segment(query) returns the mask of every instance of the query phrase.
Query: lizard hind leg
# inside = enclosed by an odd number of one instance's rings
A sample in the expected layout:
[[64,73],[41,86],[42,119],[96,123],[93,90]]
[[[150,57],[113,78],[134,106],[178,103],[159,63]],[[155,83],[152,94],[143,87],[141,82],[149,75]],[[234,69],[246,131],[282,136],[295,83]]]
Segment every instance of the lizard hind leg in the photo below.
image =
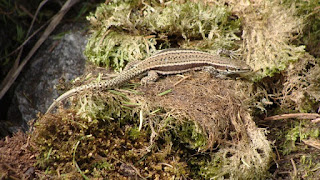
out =
[[218,70],[215,68],[211,66],[205,66],[204,68],[203,66],[203,71],[208,72],[211,76],[212,77],[223,79],[228,79],[226,75],[222,73]]
[[159,79],[159,76],[157,72],[153,70],[152,70],[150,71],[149,71],[147,76],[146,76],[141,79],[141,85],[145,85],[150,84],[154,82]]

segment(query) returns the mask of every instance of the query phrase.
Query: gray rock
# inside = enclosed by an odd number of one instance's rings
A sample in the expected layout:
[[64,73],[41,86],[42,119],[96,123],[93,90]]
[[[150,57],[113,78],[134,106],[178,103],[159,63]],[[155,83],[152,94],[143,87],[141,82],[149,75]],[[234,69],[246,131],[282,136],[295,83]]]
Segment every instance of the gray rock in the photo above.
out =
[[[85,57],[83,54],[87,40],[87,37],[83,31],[83,25],[66,34],[60,40],[54,40],[54,36],[50,36],[38,51],[35,57],[30,61],[28,65],[20,76],[16,87],[11,105],[8,112],[8,119],[13,126],[7,127],[11,133],[20,129],[24,131],[28,130],[28,122],[36,118],[39,112],[44,113],[53,101],[53,99],[57,98],[61,92],[55,89],[55,85],[59,84],[59,79],[64,78],[67,82],[83,74],[85,69]],[[69,30],[67,26],[62,28]],[[76,27],[72,26],[73,30]]]

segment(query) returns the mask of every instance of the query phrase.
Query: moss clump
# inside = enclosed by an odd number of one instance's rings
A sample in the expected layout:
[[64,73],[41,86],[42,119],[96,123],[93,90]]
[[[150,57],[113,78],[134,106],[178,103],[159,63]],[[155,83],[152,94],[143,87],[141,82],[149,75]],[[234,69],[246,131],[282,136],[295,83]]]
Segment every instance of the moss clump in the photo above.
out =
[[[190,173],[187,163],[181,159],[182,155],[182,151],[178,149],[178,146],[173,144],[169,134],[173,132],[156,132],[160,135],[152,141],[150,145],[152,129],[148,125],[144,125],[142,129],[138,130],[137,125],[139,121],[136,113],[139,108],[124,108],[127,93],[116,94],[108,92],[102,97],[96,95],[83,97],[80,101],[90,104],[90,112],[86,111],[65,110],[61,110],[55,115],[51,114],[43,116],[36,125],[32,139],[35,149],[39,153],[37,166],[45,171],[53,177],[66,178],[76,178],[83,177],[87,178],[100,177],[104,177],[112,179],[117,178],[131,178],[135,177],[144,178],[156,178],[165,179],[175,177],[187,177]],[[183,129],[182,124],[176,126]],[[103,101],[107,104],[99,103]]]
[[183,126],[176,126],[179,128],[175,128],[175,136],[180,139],[178,140],[182,143],[186,144],[186,146],[192,149],[198,149],[198,151],[205,149],[208,143],[208,138],[207,140],[206,134],[200,126],[191,121],[187,121],[183,123]]
[[[174,85],[182,77],[168,77],[164,80],[160,81],[155,85],[147,88],[140,87],[146,95],[147,101],[150,106],[158,106],[162,107],[175,119],[182,121],[185,117],[192,120],[197,123],[188,125],[188,122],[182,122],[187,126],[180,131],[174,123],[169,126],[178,133],[175,138],[182,148],[185,159],[188,159],[188,165],[192,170],[192,178],[199,179],[221,178],[240,179],[249,179],[253,177],[266,178],[271,155],[271,148],[262,130],[256,128],[255,125],[247,111],[246,105],[244,102],[248,94],[243,92],[246,86],[240,82],[229,80],[221,80],[213,79],[201,73],[192,73],[185,76],[191,76],[190,80],[185,80],[178,85]],[[168,88],[173,90],[164,96],[156,96],[164,91]],[[154,123],[163,128],[164,121]]]
[[302,56],[304,52],[304,45],[296,45],[291,43],[296,37],[296,35],[300,33],[303,26],[303,17],[296,16],[297,10],[294,4],[288,5],[279,0],[273,1],[255,1],[247,4],[243,4],[239,1],[231,1],[238,16],[242,18],[243,32],[242,36],[244,45],[242,48],[243,54],[246,60],[247,64],[249,64],[256,73],[256,75],[254,79],[259,80],[267,76],[271,76],[284,70],[293,62],[297,61]]
[[[318,58],[320,58],[320,45],[319,47],[320,41],[320,30],[319,32],[320,26],[320,18],[319,14],[320,12],[319,5],[319,1],[315,0],[316,1],[313,1],[295,0],[295,4],[297,8],[297,13],[299,16],[304,18],[304,23],[303,34],[302,38],[298,42],[306,45],[306,50],[311,54]],[[288,5],[289,4],[293,2],[287,1]]]
[[148,2],[140,0],[130,1],[115,0],[107,4],[102,4],[97,8],[96,12],[88,17],[92,25],[92,35],[88,43],[85,53],[90,61],[94,62],[95,64],[109,67],[110,66],[117,70],[122,69],[127,62],[143,59],[153,53],[158,49],[172,47],[195,48],[195,42],[198,49],[202,49],[206,48],[214,51],[223,48],[231,48],[235,46],[234,41],[239,39],[236,35],[240,27],[240,21],[236,19],[232,19],[230,8],[221,4],[214,4],[197,3],[189,1],[182,3],[171,1],[162,4],[156,1],[152,1]]

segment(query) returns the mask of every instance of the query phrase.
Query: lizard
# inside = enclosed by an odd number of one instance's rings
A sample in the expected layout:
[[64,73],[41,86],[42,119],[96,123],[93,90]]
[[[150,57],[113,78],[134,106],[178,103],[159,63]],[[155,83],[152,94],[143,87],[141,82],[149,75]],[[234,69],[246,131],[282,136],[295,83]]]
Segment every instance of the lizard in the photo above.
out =
[[166,75],[183,73],[188,71],[195,70],[203,69],[205,67],[209,67],[214,70],[210,72],[220,75],[229,75],[245,73],[250,71],[250,68],[245,63],[229,58],[220,56],[197,50],[185,49],[165,49],[149,57],[142,61],[132,64],[124,69],[119,75],[112,79],[100,82],[83,85],[72,89],[66,92],[60,96],[51,104],[46,113],[46,114],[52,111],[55,106],[60,102],[83,91],[88,90],[95,90],[112,89],[120,86],[124,83],[139,75],[143,74],[147,72],[149,75],[141,79],[141,83],[145,84],[151,81],[155,81],[158,79],[158,75]]

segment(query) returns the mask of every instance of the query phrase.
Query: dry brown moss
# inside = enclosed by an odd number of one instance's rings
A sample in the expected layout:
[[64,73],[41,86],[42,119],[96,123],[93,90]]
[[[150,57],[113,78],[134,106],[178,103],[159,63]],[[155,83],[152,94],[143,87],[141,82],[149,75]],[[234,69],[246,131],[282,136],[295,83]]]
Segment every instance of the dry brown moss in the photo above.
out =
[[304,53],[304,46],[301,46],[290,43],[297,38],[303,27],[303,17],[296,16],[297,10],[293,1],[291,5],[285,4],[281,0],[269,1],[260,0],[254,1],[238,1],[230,0],[226,2],[232,3],[233,10],[242,20],[243,29],[242,34],[243,45],[242,45],[241,49],[243,57],[256,73],[255,78],[259,79],[267,76],[271,76],[284,70],[288,67],[290,63],[298,60]]
[[[164,108],[168,114],[180,120],[186,117],[196,122],[202,129],[207,137],[205,147],[198,148],[200,151],[211,150],[215,149],[216,153],[211,153],[209,158],[199,157],[203,161],[193,163],[204,163],[205,165],[200,168],[200,173],[202,178],[222,177],[239,178],[264,177],[270,161],[271,153],[271,149],[269,143],[266,139],[263,132],[256,127],[250,116],[248,105],[245,101],[249,102],[248,84],[232,80],[224,80],[211,78],[206,74],[188,74],[190,81],[177,76],[168,78],[155,84],[152,88],[148,87],[141,87],[146,96],[149,106],[159,106]],[[157,95],[172,87],[172,91],[163,97]],[[174,85],[179,81],[179,85]]]
[[282,93],[278,97],[281,101],[281,107],[284,109],[288,109],[295,112],[317,112],[320,98],[320,65],[318,60],[311,56],[307,54],[296,63],[288,68],[285,75],[285,79],[283,85]]
[[25,133],[19,131],[11,138],[7,137],[4,139],[0,140],[0,179],[33,179],[36,177],[35,173],[36,169],[33,166],[36,161],[34,152],[32,152],[32,147],[30,147],[29,138]]
[[[242,101],[245,97],[242,90],[232,91],[236,82],[232,80],[225,80],[213,79],[205,74],[200,78],[193,79],[196,75],[185,75],[190,76],[188,80],[184,80],[176,86],[173,85],[183,78],[179,77],[173,77],[168,80],[164,80],[157,83],[150,89],[150,86],[141,88],[145,94],[147,99],[147,103],[151,106],[157,106],[162,107],[173,116],[177,119],[183,119],[180,117],[187,117],[192,119],[202,126],[209,134],[208,143],[208,147],[212,147],[214,143],[221,143],[230,138],[230,132],[233,131],[239,133],[243,131],[243,122],[237,122],[242,120],[237,118],[235,112],[238,112],[240,116],[244,115],[245,109]],[[164,97],[157,95],[168,89],[174,89]],[[240,124],[237,126],[232,128],[232,120],[236,124]],[[237,139],[237,134],[233,138]]]

